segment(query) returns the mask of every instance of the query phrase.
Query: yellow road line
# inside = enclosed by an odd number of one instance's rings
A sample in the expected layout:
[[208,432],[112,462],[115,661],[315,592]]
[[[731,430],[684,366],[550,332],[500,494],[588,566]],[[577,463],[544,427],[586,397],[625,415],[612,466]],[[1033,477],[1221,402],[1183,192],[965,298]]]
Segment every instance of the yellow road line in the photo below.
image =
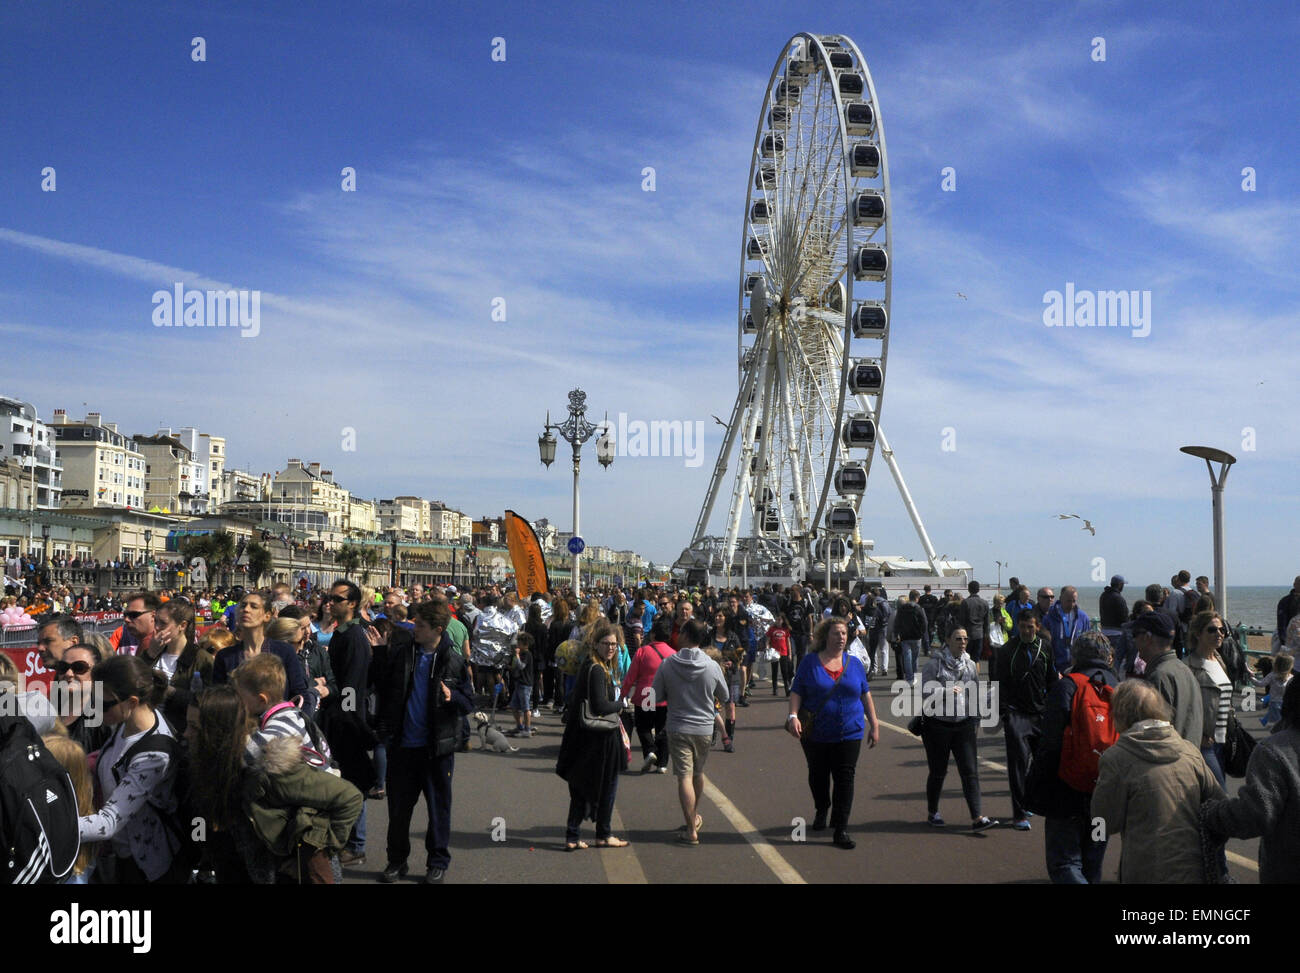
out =
[[[609,884],[648,884],[647,878],[635,853],[635,845],[630,844],[625,848],[613,848],[597,849]],[[626,831],[619,812],[615,809],[611,817],[611,826],[616,837],[624,837]]]
[[764,863],[783,884],[808,884],[805,880],[761,834],[748,819],[724,793],[705,776],[705,797],[713,802],[730,823],[747,841],[754,849]]

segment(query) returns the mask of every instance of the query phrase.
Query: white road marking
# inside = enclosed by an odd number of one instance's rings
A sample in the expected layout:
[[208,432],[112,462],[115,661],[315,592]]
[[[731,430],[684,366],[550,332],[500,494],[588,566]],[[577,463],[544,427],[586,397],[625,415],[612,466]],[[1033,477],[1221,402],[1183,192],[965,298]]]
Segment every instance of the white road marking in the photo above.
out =
[[762,835],[732,801],[705,776],[705,797],[712,801],[735,829],[741,834],[754,849],[764,863],[783,884],[808,884],[805,880]]

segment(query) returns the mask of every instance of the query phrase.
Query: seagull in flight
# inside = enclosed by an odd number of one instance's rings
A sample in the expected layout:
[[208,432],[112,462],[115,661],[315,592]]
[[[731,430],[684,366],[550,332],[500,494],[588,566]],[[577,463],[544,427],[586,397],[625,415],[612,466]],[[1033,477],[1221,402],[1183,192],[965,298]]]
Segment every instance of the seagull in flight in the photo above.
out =
[[1072,514],[1060,514],[1056,515],[1058,520],[1075,519],[1082,519],[1079,515],[1071,513]]
[[957,292],[957,296],[961,299],[966,300],[968,300],[967,296],[961,292]]
[[715,415],[710,416],[720,425],[724,428],[728,428],[728,424]]
[[1090,520],[1079,518],[1083,520],[1084,525],[1081,529],[1089,531],[1092,536],[1095,536],[1096,530]]

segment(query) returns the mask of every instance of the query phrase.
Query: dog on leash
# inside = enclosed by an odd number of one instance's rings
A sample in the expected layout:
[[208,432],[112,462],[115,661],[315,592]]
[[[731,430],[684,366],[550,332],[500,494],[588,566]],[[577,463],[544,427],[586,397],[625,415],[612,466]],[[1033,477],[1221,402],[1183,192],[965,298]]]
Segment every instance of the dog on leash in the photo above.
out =
[[499,753],[517,752],[518,748],[511,746],[504,734],[493,726],[489,717],[483,711],[476,711],[471,715],[476,724],[482,749],[491,749]]

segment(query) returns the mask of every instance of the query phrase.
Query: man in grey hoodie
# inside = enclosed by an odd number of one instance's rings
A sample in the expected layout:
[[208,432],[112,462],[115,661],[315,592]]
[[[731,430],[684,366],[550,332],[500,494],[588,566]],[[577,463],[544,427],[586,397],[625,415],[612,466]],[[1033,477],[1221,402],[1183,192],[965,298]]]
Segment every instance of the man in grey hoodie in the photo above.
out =
[[679,650],[662,661],[655,675],[651,699],[667,704],[666,728],[674,773],[678,780],[678,791],[685,822],[678,840],[689,845],[698,845],[698,832],[702,822],[696,811],[704,786],[704,768],[712,741],[716,715],[715,700],[724,704],[729,700],[728,688],[720,666],[699,649],[709,638],[707,626],[699,620],[692,619],[683,623],[679,633]]

